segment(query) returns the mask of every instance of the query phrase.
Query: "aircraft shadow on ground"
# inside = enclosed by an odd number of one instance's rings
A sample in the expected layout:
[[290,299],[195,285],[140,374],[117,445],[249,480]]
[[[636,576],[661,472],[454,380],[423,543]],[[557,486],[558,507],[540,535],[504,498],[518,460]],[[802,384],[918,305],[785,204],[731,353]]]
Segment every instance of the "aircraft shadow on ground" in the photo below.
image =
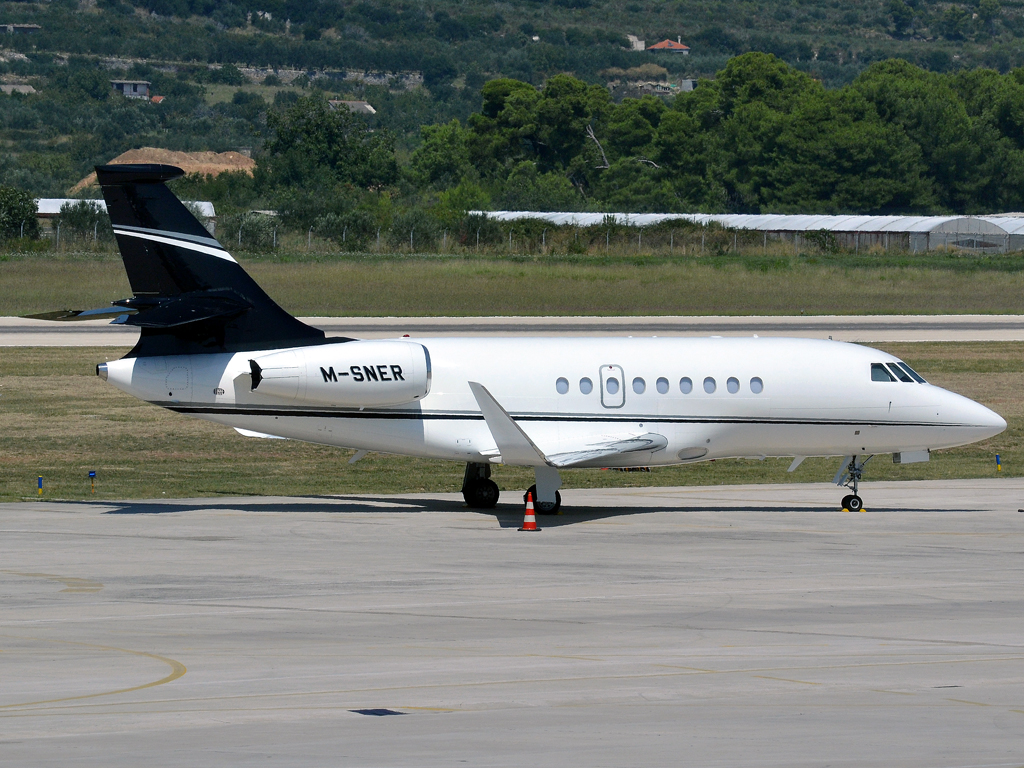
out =
[[[392,496],[375,499],[358,496],[306,496],[283,502],[276,502],[255,497],[250,500],[228,501],[211,500],[114,502],[88,501],[76,503],[105,508],[104,515],[156,515],[208,511],[234,511],[246,513],[367,514],[408,514],[412,513],[466,511],[494,518],[501,528],[519,528],[523,523],[524,505],[514,503],[500,504],[493,510],[470,510],[459,501]],[[696,513],[755,513],[790,514],[797,513],[842,514],[836,506],[797,506],[784,503],[753,505],[655,505],[606,507],[578,506],[564,507],[560,515],[537,515],[538,527],[556,528],[605,519],[663,512]],[[965,512],[969,510],[883,507],[872,507],[867,513],[936,512]]]

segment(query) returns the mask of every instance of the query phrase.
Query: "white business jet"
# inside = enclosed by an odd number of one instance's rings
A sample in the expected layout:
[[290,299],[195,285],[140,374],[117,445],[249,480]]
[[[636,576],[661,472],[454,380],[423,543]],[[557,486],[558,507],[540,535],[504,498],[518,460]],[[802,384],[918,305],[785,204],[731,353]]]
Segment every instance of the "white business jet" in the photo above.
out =
[[884,352],[833,341],[766,338],[436,338],[380,340],[333,339],[293,318],[271,300],[163,183],[182,174],[181,169],[157,165],[115,165],[96,168],[134,296],[100,310],[47,313],[47,319],[89,319],[106,316],[141,329],[140,341],[125,358],[97,365],[97,375],[125,392],[171,410],[228,425],[248,436],[286,438],[356,449],[356,458],[370,451],[466,462],[463,495],[469,507],[493,508],[500,492],[489,476],[495,463],[534,468],[534,495],[540,512],[558,511],[561,469],[572,467],[655,467],[737,457],[794,457],[791,472],[807,456],[843,456],[834,482],[852,491],[841,500],[843,509],[862,509],[858,488],[866,461],[876,454],[891,454],[896,464],[928,461],[930,451],[980,441],[1004,431],[1007,422],[987,407],[928,383],[905,363]]

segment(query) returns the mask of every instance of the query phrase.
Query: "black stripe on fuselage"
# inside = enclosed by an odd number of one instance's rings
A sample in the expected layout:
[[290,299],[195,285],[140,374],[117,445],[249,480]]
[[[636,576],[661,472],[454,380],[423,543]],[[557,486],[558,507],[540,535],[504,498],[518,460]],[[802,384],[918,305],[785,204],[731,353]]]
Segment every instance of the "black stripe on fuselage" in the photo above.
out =
[[[620,416],[545,414],[511,414],[516,422],[611,423],[680,424],[743,424],[906,427],[970,427],[975,425],[952,423],[819,419],[796,419],[737,417],[674,417],[639,415]],[[261,416],[371,420],[456,421],[484,421],[482,414],[469,412],[455,413],[409,411],[380,411],[316,410],[304,408],[267,408],[199,406],[159,402],[152,402],[175,412],[196,415]]]

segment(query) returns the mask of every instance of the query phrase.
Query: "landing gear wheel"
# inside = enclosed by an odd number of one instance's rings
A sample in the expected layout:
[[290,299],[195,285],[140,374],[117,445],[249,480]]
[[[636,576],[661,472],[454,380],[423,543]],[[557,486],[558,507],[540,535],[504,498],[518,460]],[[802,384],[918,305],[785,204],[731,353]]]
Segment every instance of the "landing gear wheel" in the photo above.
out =
[[852,498],[852,494],[848,494],[842,498],[841,503],[841,510],[847,511],[850,509],[849,504],[850,499]]
[[499,488],[494,482],[488,479],[478,479],[466,484],[463,490],[463,495],[466,503],[470,508],[483,509],[490,509],[496,506],[499,496]]
[[853,512],[861,511],[863,507],[863,500],[857,495],[855,494],[848,497],[847,496],[845,508]]
[[524,504],[528,494],[532,493],[534,501],[535,513],[543,515],[555,515],[559,514],[561,503],[560,493],[556,490],[554,503],[544,503],[537,500],[537,491],[535,483],[528,490],[524,495]]

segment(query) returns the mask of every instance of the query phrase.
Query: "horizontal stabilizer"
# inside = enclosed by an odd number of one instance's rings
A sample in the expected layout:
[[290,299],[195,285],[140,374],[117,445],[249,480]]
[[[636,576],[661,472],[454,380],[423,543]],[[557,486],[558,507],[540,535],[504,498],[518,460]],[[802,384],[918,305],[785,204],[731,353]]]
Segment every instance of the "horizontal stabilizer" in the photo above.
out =
[[203,292],[182,295],[165,299],[139,312],[127,320],[124,324],[146,328],[170,328],[217,318],[227,318],[236,316],[251,308],[251,304],[245,300],[227,295],[220,295]]
[[87,310],[61,310],[23,316],[27,319],[33,319],[53,321],[67,321],[112,320],[122,316],[134,314],[139,310],[114,306],[110,307]]

